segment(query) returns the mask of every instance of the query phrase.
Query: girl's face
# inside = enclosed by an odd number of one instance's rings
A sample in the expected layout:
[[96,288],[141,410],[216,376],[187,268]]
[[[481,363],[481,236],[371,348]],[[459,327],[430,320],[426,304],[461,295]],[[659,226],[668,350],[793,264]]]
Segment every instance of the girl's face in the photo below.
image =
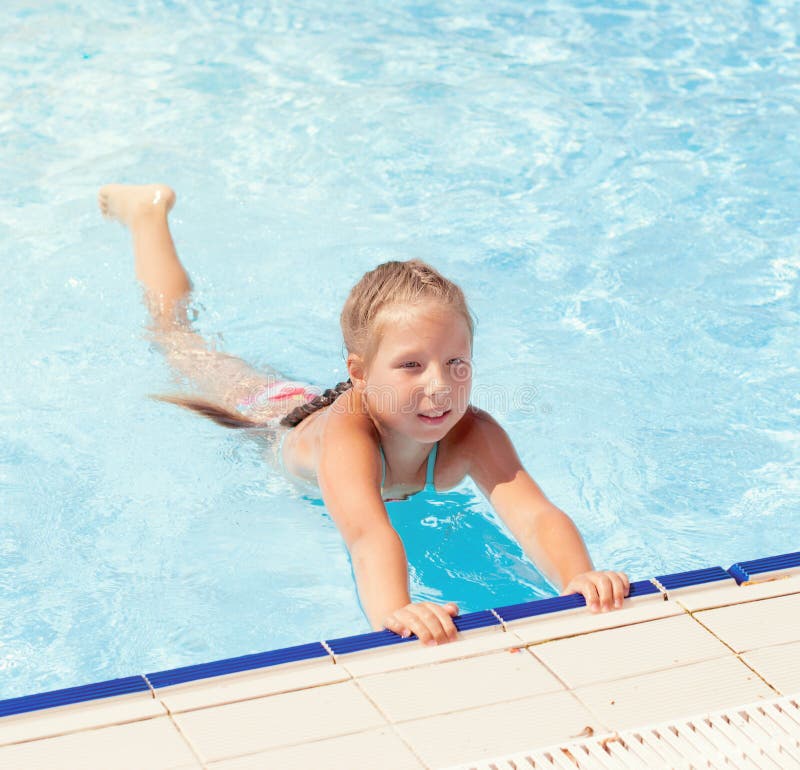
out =
[[458,313],[429,303],[415,310],[403,320],[387,322],[378,350],[366,374],[365,399],[370,413],[386,430],[398,432],[425,443],[439,441],[463,416],[469,404],[472,381],[472,369],[469,330],[465,319]]

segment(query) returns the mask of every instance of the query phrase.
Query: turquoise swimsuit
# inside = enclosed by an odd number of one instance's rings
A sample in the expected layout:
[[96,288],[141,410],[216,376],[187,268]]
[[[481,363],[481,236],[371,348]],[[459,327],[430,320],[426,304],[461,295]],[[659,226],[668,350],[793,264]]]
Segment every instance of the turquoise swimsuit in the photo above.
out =
[[[434,480],[434,471],[439,442],[436,442],[433,447],[428,457],[426,479],[425,487],[417,492],[408,495],[402,498],[388,498],[384,502],[408,500],[414,495],[424,491],[435,493]],[[286,429],[281,437],[278,450],[278,457],[280,465],[285,475],[291,476],[286,469],[283,462],[283,444],[291,429]],[[382,447],[379,444],[379,449],[381,457],[382,467],[381,492],[383,492],[383,487],[385,482],[386,470],[385,458]]]
[[[388,498],[384,502],[395,501],[403,501],[422,491],[435,492],[434,481],[434,468],[439,442],[437,441],[434,445],[428,457],[426,480],[425,487],[417,492],[408,495],[402,498]],[[386,464],[382,446],[379,446],[382,464],[382,471],[381,490],[383,493],[383,489],[386,473]]]

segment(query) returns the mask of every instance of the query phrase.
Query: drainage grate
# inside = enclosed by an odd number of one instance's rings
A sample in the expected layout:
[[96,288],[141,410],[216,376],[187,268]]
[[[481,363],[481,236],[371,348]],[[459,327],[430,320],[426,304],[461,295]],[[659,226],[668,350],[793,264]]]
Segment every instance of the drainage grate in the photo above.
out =
[[800,767],[800,695],[794,695],[725,710],[689,719],[680,719],[644,728],[628,730],[493,759],[459,765],[447,770],[614,770],[618,768],[691,770],[706,768],[787,770]]

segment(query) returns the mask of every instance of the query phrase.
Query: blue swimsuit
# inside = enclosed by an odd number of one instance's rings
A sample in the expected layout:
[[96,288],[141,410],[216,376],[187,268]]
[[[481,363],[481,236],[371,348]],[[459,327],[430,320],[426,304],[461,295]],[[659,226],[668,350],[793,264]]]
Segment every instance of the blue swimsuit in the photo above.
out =
[[[384,502],[395,501],[403,501],[409,499],[415,494],[424,491],[435,492],[434,481],[434,469],[439,443],[438,440],[434,445],[428,457],[426,481],[425,487],[417,492],[412,493],[402,498],[388,498]],[[381,493],[383,489],[386,473],[386,464],[382,446],[379,446],[382,464]]]
[[[439,443],[437,441],[429,454],[427,465],[426,482],[425,487],[417,492],[408,495],[402,498],[388,498],[384,502],[397,501],[402,501],[410,499],[413,495],[423,491],[435,492],[434,481],[434,469]],[[283,444],[291,429],[284,431],[279,443],[278,450],[278,459],[281,467],[284,473],[287,477],[293,477],[286,469],[283,460]],[[386,464],[382,446],[379,445],[382,467],[381,491],[382,493],[386,474]]]

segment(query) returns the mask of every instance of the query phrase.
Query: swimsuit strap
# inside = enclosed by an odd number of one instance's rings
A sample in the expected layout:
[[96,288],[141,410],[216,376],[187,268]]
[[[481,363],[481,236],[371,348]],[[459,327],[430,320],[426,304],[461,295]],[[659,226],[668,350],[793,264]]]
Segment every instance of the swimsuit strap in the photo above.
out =
[[425,489],[429,491],[435,491],[434,484],[434,469],[437,453],[439,442],[437,441],[434,445],[429,455],[427,469],[426,484]]
[[[425,490],[431,491],[435,491],[434,482],[434,471],[439,443],[438,440],[434,445],[430,453],[428,458]],[[381,444],[379,447],[382,465],[382,469],[381,490],[384,487],[386,471],[386,466],[384,453]]]

